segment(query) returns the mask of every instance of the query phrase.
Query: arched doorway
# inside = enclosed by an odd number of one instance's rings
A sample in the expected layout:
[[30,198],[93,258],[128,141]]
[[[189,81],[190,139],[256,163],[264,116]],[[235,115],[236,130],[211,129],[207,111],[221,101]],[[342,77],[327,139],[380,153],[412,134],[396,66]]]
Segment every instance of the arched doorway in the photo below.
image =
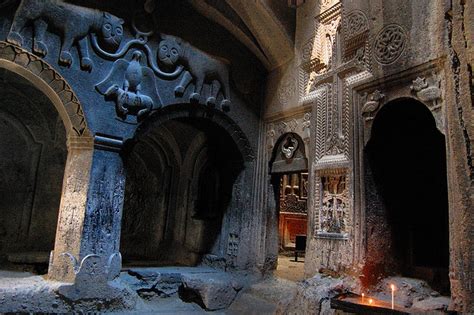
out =
[[5,69],[0,69],[0,144],[1,148],[0,157],[0,268],[19,271],[31,271],[37,273],[46,273],[48,264],[50,251],[53,249],[67,152],[66,143],[66,131],[63,123],[50,99],[21,76]]
[[379,111],[374,121],[370,140],[365,148],[367,224],[368,242],[368,261],[379,271],[386,274],[395,274],[427,280],[433,288],[445,294],[449,293],[448,269],[449,265],[449,235],[447,182],[445,136],[437,129],[435,120],[426,106],[414,99],[402,98],[390,102]]
[[133,149],[126,156],[127,179],[122,223],[121,250],[124,266],[194,266],[210,255],[221,259],[229,254],[228,234],[232,223],[230,217],[233,190],[244,167],[244,157],[233,139],[226,130],[211,120],[203,117],[188,117],[170,119],[148,126],[148,131],[136,139]]
[[292,280],[301,280],[304,275],[304,253],[306,245],[307,227],[308,171],[308,162],[305,153],[305,147],[301,137],[294,133],[288,133],[281,136],[278,140],[275,146],[270,163],[270,169],[272,184],[274,190],[276,214],[278,218],[278,263],[275,275]]

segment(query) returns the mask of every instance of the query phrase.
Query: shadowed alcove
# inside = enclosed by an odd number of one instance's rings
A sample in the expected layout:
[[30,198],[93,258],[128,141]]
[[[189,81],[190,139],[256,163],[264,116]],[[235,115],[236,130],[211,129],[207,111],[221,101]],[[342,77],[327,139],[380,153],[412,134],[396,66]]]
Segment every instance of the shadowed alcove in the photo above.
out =
[[201,262],[203,256],[208,254],[222,256],[227,240],[222,238],[224,227],[223,222],[231,200],[233,186],[244,165],[242,156],[234,141],[226,130],[209,120],[195,117],[191,118],[186,117],[168,120],[156,126],[151,126],[148,132],[137,141],[132,150],[126,157],[127,179],[122,222],[121,251],[125,265],[145,265],[152,266],[175,265],[193,266]]
[[371,137],[365,149],[366,157],[366,190],[368,253],[366,272],[376,276],[380,273],[393,274],[424,279],[435,289],[445,294],[449,293],[448,269],[449,265],[449,239],[447,180],[446,167],[445,136],[436,128],[436,123],[431,113],[425,105],[413,99],[404,98],[395,100],[385,105],[379,112],[374,120]]
[[5,269],[45,273],[49,258],[49,253],[53,249],[67,152],[66,143],[66,131],[56,109],[49,99],[24,78],[8,70],[0,69],[0,147],[0,236],[0,268]]

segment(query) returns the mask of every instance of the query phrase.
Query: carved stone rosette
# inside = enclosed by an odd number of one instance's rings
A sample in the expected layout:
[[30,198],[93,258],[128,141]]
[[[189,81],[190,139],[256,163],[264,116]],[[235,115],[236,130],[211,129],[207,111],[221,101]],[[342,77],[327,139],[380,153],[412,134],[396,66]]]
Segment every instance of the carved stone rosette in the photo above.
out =
[[407,44],[407,34],[405,30],[400,25],[394,24],[390,24],[383,27],[381,31],[378,34],[375,39],[373,51],[375,60],[379,63],[384,65],[393,63],[398,59],[404,50]]

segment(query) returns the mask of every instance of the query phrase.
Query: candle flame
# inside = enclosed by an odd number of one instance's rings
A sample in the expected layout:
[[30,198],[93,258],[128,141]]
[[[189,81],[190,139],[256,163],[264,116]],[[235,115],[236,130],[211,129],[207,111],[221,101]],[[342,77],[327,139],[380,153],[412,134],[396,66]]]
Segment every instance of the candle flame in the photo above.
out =
[[365,294],[364,293],[360,294],[363,296],[361,297],[365,297]]
[[391,284],[390,287],[392,291],[395,291],[396,288],[394,284]]
[[372,304],[373,303],[373,299],[369,299],[369,304]]

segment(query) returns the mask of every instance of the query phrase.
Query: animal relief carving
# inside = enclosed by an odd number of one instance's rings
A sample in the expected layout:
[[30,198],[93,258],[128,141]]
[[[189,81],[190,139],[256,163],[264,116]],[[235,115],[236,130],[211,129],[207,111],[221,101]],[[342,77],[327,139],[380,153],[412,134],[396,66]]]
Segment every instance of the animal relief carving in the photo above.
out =
[[81,60],[81,68],[85,70],[91,70],[93,65],[89,56],[89,52],[87,36],[90,33],[96,33],[101,35],[101,42],[108,50],[116,50],[120,45],[123,35],[123,20],[108,13],[67,3],[61,0],[22,0],[15,14],[9,33],[7,37],[7,41],[19,46],[23,46],[24,42],[21,32],[29,23],[33,24],[34,31],[33,44],[33,52],[43,57],[47,55],[48,49],[45,40],[45,34],[48,28],[53,29],[60,33],[62,44],[59,59],[59,63],[69,67],[73,63],[71,49],[74,44],[77,44]]
[[159,44],[158,59],[159,64],[165,69],[170,70],[175,67],[179,62],[183,64],[189,72],[185,72],[175,89],[175,93],[178,97],[183,95],[188,85],[194,80],[195,85],[194,91],[190,96],[190,100],[194,102],[199,102],[203,89],[205,83],[211,83],[211,91],[205,103],[210,106],[215,106],[218,93],[221,89],[223,95],[223,99],[220,104],[221,108],[227,112],[230,108],[230,91],[228,65],[226,61],[222,60],[218,60],[214,57],[193,47],[188,43],[176,37],[167,35],[162,35],[162,40]]
[[97,90],[108,100],[113,100],[115,103],[117,116],[126,121],[127,115],[137,115],[137,121],[143,120],[152,110],[161,106],[161,101],[157,89],[154,73],[151,69],[140,64],[142,53],[139,51],[134,51],[132,55],[132,60],[128,61],[124,59],[120,59],[115,62],[111,71],[106,78],[95,86]]
[[431,102],[433,107],[438,107],[438,101],[441,97],[440,81],[436,74],[433,73],[432,77],[427,79],[418,77],[411,83],[414,83],[410,87],[411,91],[423,102]]

